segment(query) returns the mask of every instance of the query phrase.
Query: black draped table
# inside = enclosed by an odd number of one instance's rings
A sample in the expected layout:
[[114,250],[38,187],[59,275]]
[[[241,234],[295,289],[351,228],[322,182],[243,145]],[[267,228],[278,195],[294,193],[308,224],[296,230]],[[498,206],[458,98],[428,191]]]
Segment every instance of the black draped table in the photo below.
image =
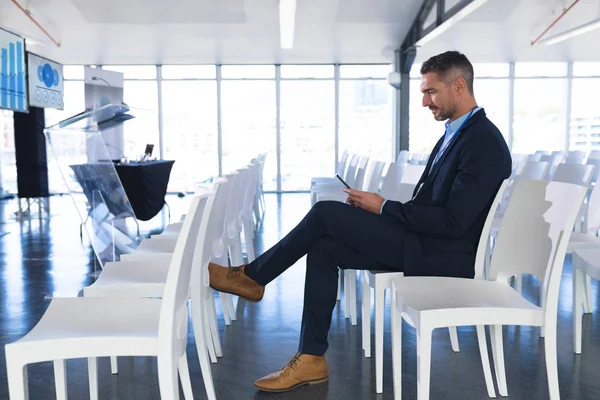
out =
[[145,162],[124,164],[118,163],[114,165],[125,191],[137,219],[144,221],[150,220],[160,212],[165,203],[165,197],[172,167],[175,162],[172,160],[161,160],[157,161],[149,161]]

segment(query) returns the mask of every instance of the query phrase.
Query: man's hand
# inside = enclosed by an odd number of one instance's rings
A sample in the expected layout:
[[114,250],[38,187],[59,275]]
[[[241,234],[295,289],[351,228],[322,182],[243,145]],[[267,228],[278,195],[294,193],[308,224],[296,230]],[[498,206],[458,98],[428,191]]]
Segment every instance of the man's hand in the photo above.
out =
[[384,198],[378,194],[350,189],[344,189],[344,192],[348,194],[348,203],[353,206],[358,207],[376,214],[380,214],[381,207],[384,202]]

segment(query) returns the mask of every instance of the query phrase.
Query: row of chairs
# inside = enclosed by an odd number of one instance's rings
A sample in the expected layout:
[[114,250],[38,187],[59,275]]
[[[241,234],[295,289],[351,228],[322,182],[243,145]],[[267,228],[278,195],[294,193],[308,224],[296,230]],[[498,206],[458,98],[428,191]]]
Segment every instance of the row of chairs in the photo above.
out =
[[[373,271],[363,271],[363,316],[362,321],[363,347],[366,357],[370,356],[370,292],[367,288],[372,287],[375,291],[375,316],[376,372],[376,388],[378,393],[382,393],[383,381],[382,377],[383,363],[383,309],[385,289],[393,287],[393,283],[403,274]],[[539,165],[529,162],[527,166],[522,169],[521,173],[511,178],[510,183],[511,189],[504,191],[510,181],[505,182],[498,194],[490,212],[483,231],[477,256],[476,267],[476,278],[491,277],[490,271],[484,267],[490,265],[490,259],[492,252],[487,245],[489,236],[496,238],[500,229],[501,219],[513,194],[513,190],[519,181],[527,182],[531,180],[543,181],[548,167],[548,163]],[[558,166],[553,176],[553,182],[566,182],[587,188],[592,179],[594,169],[594,165],[576,165],[564,164]],[[336,200],[343,201],[344,195],[339,193],[341,185],[333,186],[338,193],[337,198],[327,193],[323,196],[320,185],[329,180],[323,178],[313,179],[312,188],[313,201],[326,200]],[[345,275],[351,279],[345,279],[344,296],[346,300],[346,310],[355,315],[356,303],[351,296],[356,293],[355,279],[350,278],[355,274],[348,273],[354,271],[345,271]],[[459,351],[458,339],[455,325],[448,325],[450,329],[450,337],[453,351]],[[598,209],[595,202],[600,200],[600,189],[590,195],[589,201],[593,209]],[[581,215],[582,225],[596,226],[597,222],[588,215]],[[584,240],[596,242],[593,235],[587,235],[583,238],[576,236],[571,236],[571,244]],[[395,197],[393,193],[386,193],[385,198],[403,201],[409,200],[413,190],[407,190],[408,196],[403,198]],[[491,380],[491,374],[485,371],[488,394],[495,394]],[[589,288],[586,292],[584,309],[591,309],[589,302]],[[499,382],[499,387],[501,394],[506,392],[506,385]],[[485,347],[481,347],[482,360],[487,359],[487,350],[483,354]],[[504,369],[497,371],[497,379],[502,378]],[[501,202],[503,203],[497,216],[495,212]],[[381,192],[387,186],[389,172]],[[483,327],[477,327],[478,335],[481,335]],[[543,290],[540,294],[540,299],[545,299]],[[489,369],[489,364],[484,363],[484,369]],[[338,164],[338,173],[344,170]],[[345,171],[348,176],[349,166]],[[480,345],[483,337],[479,337]],[[351,180],[351,175],[345,178]],[[387,171],[394,171],[392,167]],[[346,160],[342,157],[341,163]],[[541,302],[541,308],[545,305]],[[516,273],[518,278],[521,274]],[[494,341],[497,347],[498,342]]]
[[[175,296],[180,301],[182,296],[190,299],[192,321],[200,364],[208,397],[216,399],[209,361],[216,362],[222,351],[218,330],[213,290],[208,286],[207,263],[212,261],[227,265],[229,258],[235,266],[243,263],[241,236],[243,231],[249,260],[254,259],[253,233],[256,226],[255,202],[260,201],[259,180],[265,160],[264,154],[252,160],[249,165],[216,180],[208,186],[199,187],[182,222],[170,225],[159,235],[143,241],[135,253],[124,256],[120,262],[106,264],[97,281],[84,289],[84,302],[76,310],[93,318],[96,308],[84,309],[89,305],[97,304],[108,312],[111,305],[119,308],[118,303],[127,298],[138,298],[140,303],[149,298],[167,298],[174,270],[190,265],[192,278],[187,277],[188,290]],[[88,362],[91,399],[98,399],[97,370],[96,357],[111,356],[111,372],[118,373],[116,356],[131,355],[153,355],[143,344],[150,346],[155,342],[147,341],[136,347],[126,340],[122,347],[103,344],[93,338],[106,334],[108,340],[116,344],[121,343],[114,333],[124,329],[137,329],[135,324],[140,323],[139,331],[143,336],[155,328],[161,331],[166,329],[162,319],[152,326],[142,318],[148,313],[141,310],[141,319],[130,316],[112,320],[108,313],[100,314],[98,321],[83,319],[76,329],[69,330],[72,323],[66,323],[60,340],[49,343],[55,347],[52,358],[36,356],[38,361],[54,360],[57,399],[67,399],[65,359],[73,358],[68,346],[86,333],[94,337],[87,342],[91,347],[88,352]],[[178,356],[175,364],[179,369],[185,399],[193,399],[184,348],[187,343],[187,311],[178,306],[175,313],[176,324],[169,327],[174,338],[165,334],[158,336],[159,362],[159,376],[162,398],[171,399],[178,398],[177,377],[175,373],[173,390],[173,371],[168,369],[168,359],[161,360],[160,348],[171,349],[168,357]],[[43,342],[56,333],[56,325],[63,323],[52,306],[31,333],[18,342],[7,346],[7,363],[16,363],[9,358],[9,347],[21,352],[33,336]],[[227,324],[235,318],[235,306],[231,296],[221,294],[222,313]],[[27,383],[11,388],[11,398],[23,398],[20,388],[26,391]],[[38,351],[45,343],[36,343],[32,350]],[[18,362],[25,374],[27,362]]]

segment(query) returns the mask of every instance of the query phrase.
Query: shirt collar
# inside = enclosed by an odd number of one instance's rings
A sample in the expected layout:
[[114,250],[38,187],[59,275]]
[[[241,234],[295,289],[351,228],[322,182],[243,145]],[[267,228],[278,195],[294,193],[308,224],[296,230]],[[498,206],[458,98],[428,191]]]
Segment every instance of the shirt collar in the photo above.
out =
[[[452,122],[447,121],[445,124],[446,128],[446,134],[450,135],[454,134],[459,127],[463,124],[469,115],[470,111],[469,112],[463,115]],[[481,108],[482,107],[477,106],[473,112],[473,114],[480,110]]]

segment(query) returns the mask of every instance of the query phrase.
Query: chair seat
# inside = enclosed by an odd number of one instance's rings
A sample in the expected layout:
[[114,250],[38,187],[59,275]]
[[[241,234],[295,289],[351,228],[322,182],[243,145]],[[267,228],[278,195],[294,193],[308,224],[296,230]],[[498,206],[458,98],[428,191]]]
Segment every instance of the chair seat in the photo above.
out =
[[596,280],[600,280],[600,249],[578,249],[573,251],[579,259],[577,263],[577,267]]
[[162,297],[169,269],[169,263],[148,261],[122,261],[124,262],[106,263],[102,272],[96,281],[91,285],[84,288],[84,294],[87,298],[89,296],[98,297],[106,296],[113,297]]
[[380,270],[365,270],[365,278],[370,287],[374,288],[376,283],[383,286],[385,288],[391,287],[391,283],[393,279],[404,276],[403,272],[395,272]]
[[177,240],[178,235],[167,235],[162,237],[160,236],[149,239],[143,240],[134,252],[137,253],[173,253]]
[[123,355],[157,355],[159,321],[162,302],[158,299],[88,298],[69,298],[67,299],[54,299],[40,320],[30,332],[18,341],[7,345],[5,349],[26,358],[25,363],[39,362],[48,360]]
[[526,325],[541,326],[543,322],[542,309],[528,301],[506,283],[491,281],[442,277],[404,277],[391,282],[397,291],[396,304],[403,313],[407,313],[412,321],[417,322],[420,314],[427,313],[438,327],[489,324]]

